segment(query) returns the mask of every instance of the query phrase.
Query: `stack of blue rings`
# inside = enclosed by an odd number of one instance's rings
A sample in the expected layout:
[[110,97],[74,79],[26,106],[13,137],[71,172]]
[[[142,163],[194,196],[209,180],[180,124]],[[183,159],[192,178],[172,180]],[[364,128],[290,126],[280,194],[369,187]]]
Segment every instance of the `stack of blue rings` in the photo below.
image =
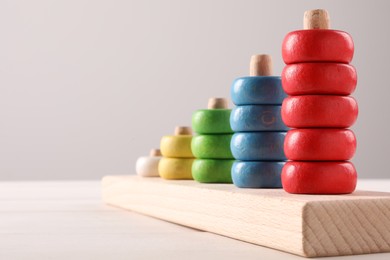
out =
[[286,160],[283,147],[286,133],[288,129],[284,124],[281,118],[281,104],[286,96],[281,84],[281,78],[278,76],[252,76],[248,77],[242,77],[235,80],[231,88],[231,94],[233,102],[236,106],[231,112],[230,121],[231,127],[234,132],[231,142],[231,150],[234,157],[237,161],[233,164],[232,171],[232,178],[233,182],[237,187],[244,188],[281,188],[281,172]]

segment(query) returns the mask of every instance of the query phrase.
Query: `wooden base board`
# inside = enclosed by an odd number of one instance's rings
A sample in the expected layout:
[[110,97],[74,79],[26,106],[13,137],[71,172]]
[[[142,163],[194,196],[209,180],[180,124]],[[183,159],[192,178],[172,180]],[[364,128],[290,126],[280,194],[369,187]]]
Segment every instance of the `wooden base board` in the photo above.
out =
[[240,189],[231,184],[201,184],[194,181],[169,181],[158,178],[144,178],[136,176],[107,176],[102,179],[103,200],[110,205],[137,212],[179,224],[260,245],[307,257],[350,255],[384,252],[390,252],[390,193],[359,191],[349,195],[295,195],[289,194],[280,189]]

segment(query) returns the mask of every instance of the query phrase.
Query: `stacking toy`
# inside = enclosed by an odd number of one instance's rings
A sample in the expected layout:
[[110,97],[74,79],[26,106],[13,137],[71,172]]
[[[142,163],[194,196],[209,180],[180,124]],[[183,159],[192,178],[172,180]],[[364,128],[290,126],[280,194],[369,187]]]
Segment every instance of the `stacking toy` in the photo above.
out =
[[229,120],[231,111],[228,107],[228,101],[223,98],[210,98],[208,104],[208,109],[203,109],[195,111],[192,118],[192,124],[193,128],[199,135],[193,137],[191,145],[192,152],[197,159],[194,162],[192,166],[192,175],[195,180],[202,183],[232,183],[231,174],[231,168],[234,161],[230,148],[230,144],[233,132],[230,126]]
[[[177,127],[173,136],[166,136],[161,139],[161,157],[140,157],[137,162],[137,174],[143,176],[155,176],[158,162],[158,173],[162,178],[141,178],[137,176],[105,176],[102,181],[102,198],[106,204],[202,231],[214,233],[242,241],[309,258],[340,256],[390,252],[390,193],[367,191],[354,192],[357,182],[357,171],[350,161],[356,150],[356,136],[349,128],[357,120],[358,108],[356,100],[350,96],[355,90],[357,83],[356,69],[348,63],[353,59],[354,49],[352,39],[346,32],[329,30],[329,16],[323,9],[305,12],[304,30],[289,33],[283,43],[283,58],[286,64],[281,76],[272,76],[271,57],[267,55],[255,55],[251,57],[250,76],[235,79],[231,87],[231,97],[235,106],[232,110],[228,109],[228,100],[221,98],[210,98],[207,108],[194,111],[192,118],[193,137],[189,127]],[[150,155],[159,155],[156,150]],[[168,243],[173,250],[177,247]]]
[[163,157],[160,161],[158,167],[159,174],[162,178],[167,179],[192,179],[192,174],[191,169],[193,161],[193,155],[191,151],[191,147],[192,133],[191,128],[187,127],[176,127],[174,136],[166,136],[162,137],[161,141],[160,146],[161,153]]
[[152,149],[149,156],[147,156],[139,157],[136,162],[136,171],[137,175],[144,177],[159,177],[158,169],[158,165],[161,158],[161,153],[159,149]]
[[283,101],[281,112],[284,123],[289,127],[294,128],[287,133],[284,143],[285,156],[291,161],[285,164],[282,171],[282,183],[284,190],[290,193],[307,194],[344,194],[353,192],[356,186],[357,176],[356,170],[352,163],[345,161],[352,158],[356,149],[356,138],[353,131],[346,129],[355,123],[358,113],[358,108],[356,100],[349,96],[355,90],[357,82],[357,76],[355,68],[349,64],[353,58],[354,46],[351,36],[346,32],[334,30],[330,30],[329,16],[327,10],[313,10],[305,12],[304,18],[304,30],[290,32],[283,41],[282,54],[284,61],[287,65],[282,72],[282,84],[284,89],[290,96]]
[[283,90],[281,84],[281,78],[277,76],[272,76],[272,61],[270,55],[255,55],[251,57],[250,72],[250,76],[236,79],[231,88],[231,93],[233,102],[236,106],[232,111],[230,118],[230,124],[235,133],[232,138],[230,146],[234,158],[240,161],[234,163],[231,171],[233,182],[237,187],[244,188],[281,188],[281,171],[286,159],[283,148],[287,127],[283,122],[281,116],[281,104],[286,95]]

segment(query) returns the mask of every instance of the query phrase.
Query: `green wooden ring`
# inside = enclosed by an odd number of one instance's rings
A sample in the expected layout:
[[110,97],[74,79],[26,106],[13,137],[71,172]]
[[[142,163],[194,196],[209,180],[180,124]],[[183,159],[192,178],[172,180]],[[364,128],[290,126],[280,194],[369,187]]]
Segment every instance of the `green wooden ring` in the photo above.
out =
[[191,146],[192,152],[196,158],[205,159],[234,159],[230,149],[230,145],[232,134],[224,134],[222,135],[199,135],[192,138]]
[[233,133],[230,124],[230,117],[231,109],[203,109],[195,111],[192,117],[192,127],[195,132],[199,134],[226,134]]
[[192,175],[195,180],[202,183],[232,183],[232,179],[231,172],[232,166],[235,160],[227,160],[205,159],[196,159],[192,165]]

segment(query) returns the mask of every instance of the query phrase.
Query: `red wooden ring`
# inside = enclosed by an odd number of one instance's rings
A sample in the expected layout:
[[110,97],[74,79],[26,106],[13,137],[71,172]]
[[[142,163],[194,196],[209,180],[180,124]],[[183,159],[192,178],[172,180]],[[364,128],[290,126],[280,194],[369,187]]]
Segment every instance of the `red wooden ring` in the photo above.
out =
[[357,76],[356,69],[350,65],[339,63],[301,63],[297,64],[293,64],[285,66],[282,73],[282,85],[285,92],[289,95],[322,94],[337,95],[350,95],[355,90],[357,82]]
[[357,118],[358,112],[358,108],[356,100],[354,98],[347,96],[314,95],[306,95],[304,96],[291,96],[283,100],[281,113],[283,122],[289,127],[294,128],[307,128],[318,127],[341,128],[347,128],[354,124]]
[[352,163],[348,162],[287,162],[282,169],[282,184],[285,191],[289,193],[302,194],[344,194],[351,193],[355,190],[357,181],[357,175],[356,170]]
[[286,64],[309,62],[327,62],[350,63],[353,57],[354,49],[354,44],[351,36],[346,32],[335,30],[328,30],[314,29],[312,30],[300,30],[291,32],[287,34],[283,41],[282,48],[282,53],[283,59]]
[[284,143],[284,151],[286,156],[289,160],[304,161],[337,161],[348,160],[352,158],[356,149],[356,138],[353,132],[347,129],[322,129],[296,129],[288,131]]

